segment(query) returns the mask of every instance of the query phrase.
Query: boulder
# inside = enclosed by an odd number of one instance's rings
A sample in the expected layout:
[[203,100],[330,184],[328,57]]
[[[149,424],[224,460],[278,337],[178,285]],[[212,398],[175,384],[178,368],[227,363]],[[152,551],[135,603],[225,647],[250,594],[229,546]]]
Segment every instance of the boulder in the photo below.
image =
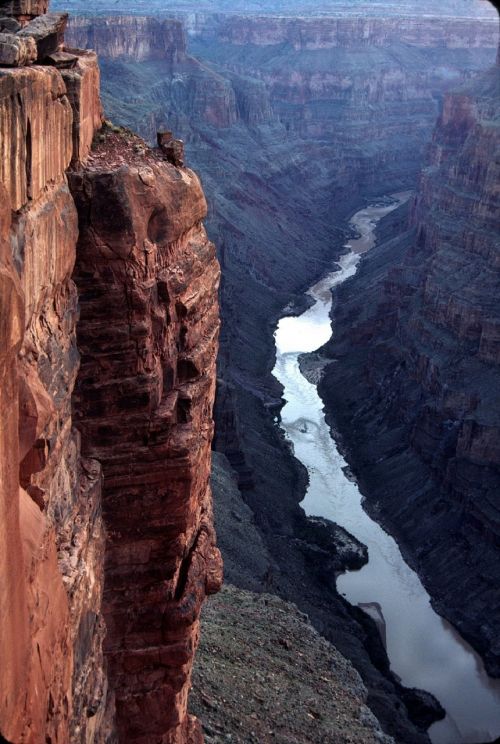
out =
[[159,131],[157,134],[157,138],[158,146],[165,156],[166,160],[177,167],[183,167],[184,163],[184,144],[182,140],[174,139],[171,131]]
[[21,24],[14,18],[7,16],[0,16],[0,32],[5,33],[17,33],[21,28]]
[[34,37],[37,48],[37,57],[38,61],[42,61],[50,54],[57,52],[64,41],[64,33],[66,26],[68,17],[68,13],[51,13],[37,17],[31,21],[19,31],[17,35],[22,38],[29,37]]
[[19,67],[28,65],[37,60],[37,48],[35,40],[29,35],[21,38],[14,34],[10,33],[0,33],[0,66]]

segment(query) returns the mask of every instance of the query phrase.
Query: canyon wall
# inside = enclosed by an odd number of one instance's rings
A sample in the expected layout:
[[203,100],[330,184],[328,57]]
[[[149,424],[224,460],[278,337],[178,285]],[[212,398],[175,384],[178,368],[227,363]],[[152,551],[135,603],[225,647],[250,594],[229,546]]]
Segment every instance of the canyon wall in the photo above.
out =
[[[322,16],[353,16],[363,18],[369,16],[377,17],[426,16],[455,18],[460,17],[473,18],[494,17],[494,12],[486,0],[442,0],[438,4],[432,0],[421,0],[417,3],[413,0],[388,0],[374,3],[369,0],[293,0],[266,0],[265,4],[260,0],[176,0],[170,3],[166,11],[163,0],[123,0],[120,4],[120,12],[135,14],[169,15],[179,12],[191,22],[216,13],[245,15]],[[115,0],[87,0],[83,5],[82,0],[67,0],[63,7],[74,12],[86,12],[90,14],[117,13]]]
[[0,733],[9,742],[81,741],[106,728],[106,685],[102,649],[104,630],[101,608],[103,582],[104,532],[101,510],[101,470],[98,462],[81,456],[80,435],[72,426],[71,396],[78,371],[78,354],[76,346],[77,294],[72,278],[78,229],[76,210],[64,171],[89,151],[94,127],[101,125],[98,89],[84,101],[89,127],[81,126],[78,112],[70,105],[79,86],[99,84],[96,56],[86,52],[75,58],[71,73],[48,66],[0,69],[0,124],[2,131],[0,178],[2,184],[1,393],[2,426],[1,430],[2,506],[0,643],[2,663],[2,694],[0,704]]
[[339,427],[370,507],[376,507],[424,578],[436,606],[481,653],[491,674],[500,675],[498,592],[499,553],[500,427],[498,388],[500,340],[499,271],[499,173],[500,69],[498,64],[474,82],[447,96],[430,147],[429,163],[423,171],[408,223],[388,221],[383,242],[363,261],[358,275],[337,292],[334,316],[335,337],[324,350],[336,362],[328,367],[320,389],[332,422]]
[[311,17],[263,16],[251,17],[239,15],[198,15],[197,25],[186,25],[192,35],[207,40],[216,38],[222,44],[269,46],[284,44],[290,45],[294,50],[314,50],[336,48],[354,49],[359,46],[368,47],[387,47],[394,43],[413,45],[422,48],[462,49],[495,47],[497,42],[495,20],[489,17],[479,18],[472,22],[470,18],[441,19],[436,17],[349,17]]
[[0,83],[0,371],[1,441],[0,652],[1,659],[0,738],[11,743],[135,741],[201,742],[200,726],[186,713],[191,668],[198,637],[198,615],[204,595],[219,588],[222,562],[215,546],[208,483],[218,327],[218,265],[201,223],[207,209],[199,181],[189,169],[172,166],[159,151],[150,152],[142,141],[100,129],[99,70],[94,52],[64,49],[62,37],[66,16],[46,14],[47,3],[22,1],[1,8],[12,15],[2,20]]
[[146,17],[116,16],[111,18],[104,18],[98,23],[90,23],[82,17],[72,18],[67,36],[68,42],[79,48],[92,48],[97,54],[110,58],[128,57],[137,61],[154,60],[161,60],[168,64],[172,64],[185,61],[186,55],[186,43],[181,24]]
[[192,661],[199,635],[199,614],[205,594],[217,591],[222,581],[222,565],[215,543],[209,482],[216,352],[219,326],[217,291],[220,274],[214,247],[208,240],[201,223],[207,208],[198,178],[190,170],[169,165],[158,152],[145,150],[142,141],[128,132],[102,134],[85,170],[71,172],[70,181],[80,217],[80,233],[74,277],[81,297],[78,343],[82,357],[74,404],[77,424],[81,432],[84,452],[103,464],[103,511],[107,532],[104,608],[107,630],[105,647],[111,685],[116,699],[116,720],[119,741],[147,743],[201,741],[201,730],[186,713]]

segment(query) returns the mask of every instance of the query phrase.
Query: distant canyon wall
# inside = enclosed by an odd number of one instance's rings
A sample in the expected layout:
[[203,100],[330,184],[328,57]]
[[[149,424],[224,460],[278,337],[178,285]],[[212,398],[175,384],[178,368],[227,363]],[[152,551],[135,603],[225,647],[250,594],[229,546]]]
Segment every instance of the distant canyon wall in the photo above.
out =
[[187,18],[186,27],[191,35],[207,40],[217,38],[220,43],[265,46],[280,44],[288,44],[296,50],[315,50],[339,47],[348,49],[360,46],[388,46],[395,43],[412,45],[427,48],[434,47],[450,49],[495,47],[497,40],[497,23],[494,17],[477,18],[423,17],[306,17],[274,17],[270,16],[254,17],[231,15],[200,15]]
[[81,17],[72,18],[66,35],[67,43],[81,49],[91,48],[100,56],[111,58],[127,57],[136,61],[155,60],[163,60],[170,63],[183,62],[186,56],[186,42],[181,23],[174,23],[170,20],[163,21],[152,18],[133,16],[114,16],[93,22]]
[[[119,12],[123,13],[155,15],[171,17],[181,13],[190,24],[206,17],[221,14],[232,14],[262,16],[280,15],[290,17],[319,16],[387,17],[416,16],[481,18],[494,16],[494,12],[486,0],[442,0],[438,4],[433,0],[420,0],[417,5],[414,0],[389,0],[374,3],[369,0],[291,0],[269,0],[264,5],[262,0],[176,0],[166,8],[163,0],[122,0],[118,9],[115,0],[67,0],[63,7],[75,14],[80,13],[98,14]],[[57,0],[57,5],[62,4],[65,0]]]
[[362,265],[358,276],[339,290],[334,315],[335,338],[325,347],[328,355],[337,361],[328,367],[320,388],[332,421],[340,428],[370,504],[376,505],[421,572],[440,611],[449,618],[482,654],[491,673],[500,674],[498,646],[498,587],[495,577],[499,570],[500,414],[498,391],[500,353],[499,242],[498,164],[500,107],[498,92],[500,69],[498,64],[462,90],[447,96],[432,141],[428,166],[423,170],[407,229],[386,229],[391,240],[377,247]]

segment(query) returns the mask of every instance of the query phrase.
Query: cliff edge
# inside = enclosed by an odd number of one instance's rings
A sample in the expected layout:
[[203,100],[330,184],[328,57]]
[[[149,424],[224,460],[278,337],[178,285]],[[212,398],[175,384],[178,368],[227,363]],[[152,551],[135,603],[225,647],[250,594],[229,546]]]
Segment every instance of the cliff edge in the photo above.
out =
[[218,263],[201,224],[207,206],[197,177],[164,151],[151,151],[131,135],[102,126],[96,54],[64,48],[65,13],[48,13],[45,0],[15,0],[1,3],[0,33],[0,404],[2,415],[0,462],[0,656],[2,660],[2,693],[0,697],[0,739],[10,742],[178,742],[202,740],[199,725],[186,713],[191,667],[198,638],[198,616],[205,594],[217,590],[221,582],[221,563],[213,532],[209,478],[218,325]]

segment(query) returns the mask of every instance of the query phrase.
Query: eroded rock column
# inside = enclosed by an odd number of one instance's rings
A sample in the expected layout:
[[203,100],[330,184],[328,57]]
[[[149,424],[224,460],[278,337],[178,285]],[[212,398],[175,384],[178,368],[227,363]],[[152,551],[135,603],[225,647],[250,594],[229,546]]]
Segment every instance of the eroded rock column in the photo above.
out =
[[70,179],[80,218],[80,236],[74,277],[79,290],[81,314],[77,337],[82,360],[74,407],[85,454],[101,462],[104,476],[103,507],[108,534],[104,610],[108,630],[106,648],[111,686],[115,692],[119,740],[144,744],[202,741],[200,729],[186,714],[193,654],[198,642],[200,606],[206,594],[217,590],[221,581],[221,561],[214,539],[209,479],[216,355],[219,326],[217,295],[219,272],[214,246],[209,242],[201,222],[206,213],[206,203],[197,177],[189,169],[173,166],[126,131],[116,133],[108,128],[101,134],[88,166],[75,170]]

